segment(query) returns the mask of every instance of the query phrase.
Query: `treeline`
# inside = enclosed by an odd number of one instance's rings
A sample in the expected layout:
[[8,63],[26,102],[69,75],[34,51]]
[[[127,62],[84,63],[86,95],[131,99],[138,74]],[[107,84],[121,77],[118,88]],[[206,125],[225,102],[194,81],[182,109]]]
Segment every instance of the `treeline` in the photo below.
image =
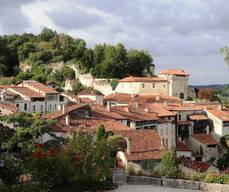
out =
[[[14,76],[19,75],[19,78],[25,79],[32,77],[41,81],[47,80],[51,71],[46,69],[48,65],[47,64],[58,62],[71,62],[77,64],[83,72],[90,72],[93,76],[103,78],[121,78],[129,75],[138,76],[142,76],[145,69],[149,69],[152,65],[153,60],[151,56],[147,51],[134,49],[128,50],[121,44],[114,45],[98,44],[93,49],[87,47],[86,42],[82,39],[76,39],[68,35],[62,33],[60,34],[48,28],[44,28],[39,35],[35,35],[29,32],[18,36],[17,34],[0,36],[0,76]],[[19,63],[25,63],[31,65],[30,74],[20,74]]]

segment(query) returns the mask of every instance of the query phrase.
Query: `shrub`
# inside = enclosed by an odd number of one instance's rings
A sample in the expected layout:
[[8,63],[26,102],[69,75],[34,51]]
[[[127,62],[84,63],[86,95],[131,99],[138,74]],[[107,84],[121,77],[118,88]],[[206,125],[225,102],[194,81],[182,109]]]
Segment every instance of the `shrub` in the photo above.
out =
[[109,82],[112,88],[112,90],[115,90],[118,84],[118,80],[116,79],[112,79],[110,80],[109,81]]
[[166,149],[163,156],[162,160],[160,164],[160,170],[162,175],[165,176],[173,178],[177,178],[179,173],[178,164],[177,160],[176,159],[176,154],[174,149],[170,150],[171,149]]

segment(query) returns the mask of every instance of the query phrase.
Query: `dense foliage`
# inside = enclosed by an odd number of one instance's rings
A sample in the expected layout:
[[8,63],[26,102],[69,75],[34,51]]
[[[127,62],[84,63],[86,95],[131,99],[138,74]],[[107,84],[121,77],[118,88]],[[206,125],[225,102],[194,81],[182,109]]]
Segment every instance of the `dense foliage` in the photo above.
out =
[[[110,180],[115,163],[115,155],[120,141],[120,137],[108,136],[113,134],[104,130],[104,126],[100,126],[101,131],[97,136],[96,132],[84,132],[80,130],[75,131],[70,139],[59,138],[49,132],[48,126],[57,122],[48,122],[42,119],[36,114],[32,114],[16,113],[18,114],[7,116],[2,116],[0,120],[10,125],[13,123],[17,128],[11,132],[9,127],[0,126],[1,134],[6,136],[0,147],[0,191],[31,191],[38,192],[42,191],[46,192],[59,191],[74,191],[95,190],[103,189],[107,187],[111,187],[112,183]],[[49,134],[51,140],[45,143],[40,143],[42,134]]]
[[177,159],[176,158],[176,153],[174,149],[166,149],[163,155],[163,157],[160,164],[160,170],[162,175],[165,176],[172,178],[174,178],[178,177],[179,172]]
[[[87,47],[86,42],[82,39],[76,39],[68,35],[62,33],[60,34],[48,28],[44,28],[40,34],[36,35],[27,33],[20,35],[15,34],[11,35],[0,36],[0,76],[13,76],[19,74],[17,79],[21,80],[30,78],[38,80],[42,82],[50,78],[51,71],[47,64],[58,62],[68,62],[76,64],[83,72],[91,72],[95,77],[108,78],[114,78],[112,77],[120,78],[128,75],[141,76],[143,73],[144,69],[149,69],[152,65],[153,60],[151,56],[147,51],[131,50],[127,50],[123,45],[119,43],[116,45],[96,45],[93,49]],[[19,63],[30,65],[31,67],[28,74],[21,72],[19,73]],[[59,76],[60,72],[59,70],[54,77]],[[66,68],[61,71],[65,74]],[[72,73],[70,76],[73,77]]]

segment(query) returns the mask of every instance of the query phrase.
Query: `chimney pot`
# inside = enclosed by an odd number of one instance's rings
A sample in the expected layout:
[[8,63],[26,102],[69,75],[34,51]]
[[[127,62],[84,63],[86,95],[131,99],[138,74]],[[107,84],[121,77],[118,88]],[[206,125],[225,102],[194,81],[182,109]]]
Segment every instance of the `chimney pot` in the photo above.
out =
[[107,102],[107,111],[109,111],[110,113],[111,109],[111,105],[109,99]]

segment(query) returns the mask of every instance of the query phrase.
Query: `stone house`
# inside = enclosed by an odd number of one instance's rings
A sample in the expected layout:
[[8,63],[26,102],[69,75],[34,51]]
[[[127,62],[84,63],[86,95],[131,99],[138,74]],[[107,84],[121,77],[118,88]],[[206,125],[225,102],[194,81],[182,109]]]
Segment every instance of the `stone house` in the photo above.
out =
[[193,151],[194,153],[195,160],[206,162],[212,159],[212,158],[217,159],[219,158],[219,154],[218,147],[219,142],[213,138],[210,134],[194,134],[190,137],[188,145]]
[[31,113],[36,112],[40,113],[44,113],[53,111],[57,110],[59,104],[60,105],[67,104],[68,101],[58,92],[55,90],[36,81],[28,80],[26,81],[22,81],[20,84],[13,86],[8,87],[4,89],[0,92],[0,97],[2,102],[8,103],[17,107],[19,112]]
[[208,109],[206,110],[208,118],[210,119],[214,130],[214,137],[219,141],[220,138],[224,136],[229,134],[229,110],[224,108],[221,108],[220,106],[216,108]]
[[167,70],[162,70],[158,76],[144,77],[133,77],[133,76],[122,78],[124,79],[119,80],[119,83],[115,90],[116,93],[137,94],[142,95],[166,95],[173,96],[177,97],[181,99],[187,99],[188,93],[188,80],[189,74],[182,70],[169,69]]

